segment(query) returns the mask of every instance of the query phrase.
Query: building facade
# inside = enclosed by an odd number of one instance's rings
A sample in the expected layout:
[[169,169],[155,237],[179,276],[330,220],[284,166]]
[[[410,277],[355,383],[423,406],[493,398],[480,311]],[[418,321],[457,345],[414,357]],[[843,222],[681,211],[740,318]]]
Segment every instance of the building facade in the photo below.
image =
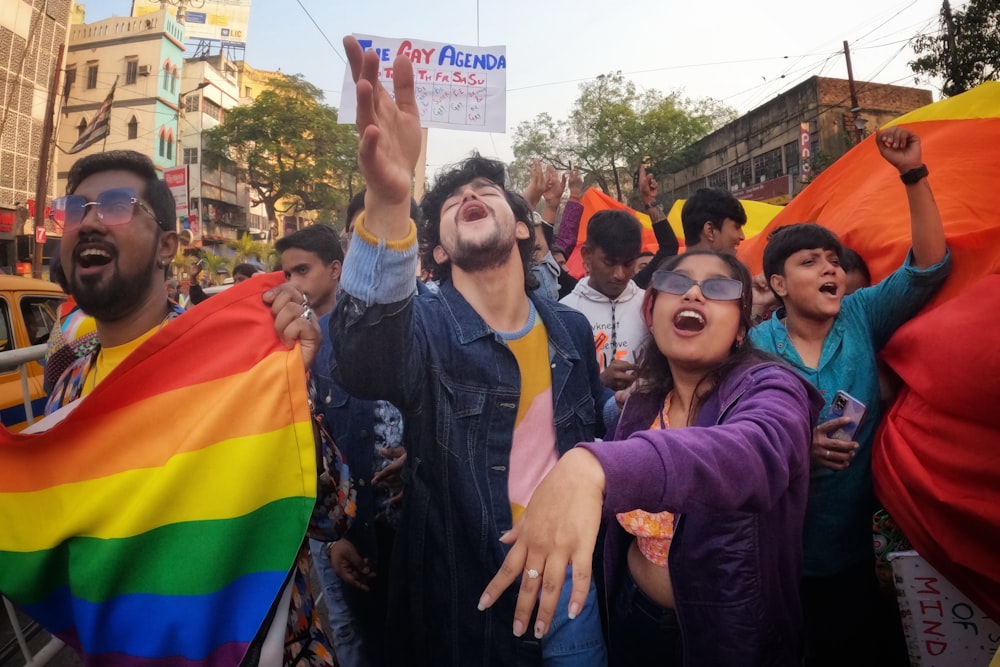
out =
[[[0,5],[0,270],[7,273],[30,273],[30,263],[34,248],[33,221],[37,199],[44,199],[41,209],[59,190],[51,175],[45,192],[39,198],[36,187],[42,149],[42,140],[48,92],[52,85],[59,53],[66,45],[73,0],[1,0]],[[46,263],[54,245],[53,241],[46,243],[43,255]],[[52,173],[52,147],[45,159]]]
[[[77,159],[86,155],[109,150],[128,149],[149,155],[160,170],[177,165],[180,140],[178,129],[179,107],[184,64],[183,27],[165,9],[139,18],[118,17],[71,27],[57,134],[59,191],[64,191],[68,170]],[[76,143],[113,89],[114,93],[107,136],[86,148],[70,153]]]
[[903,114],[933,102],[930,90],[866,82],[855,82],[856,108],[853,103],[848,80],[813,77],[723,127],[697,142],[691,147],[693,157],[684,168],[668,173],[657,173],[661,190],[682,200],[701,187],[719,187],[731,190],[738,198],[784,204],[807,184],[809,179],[847,151],[875,128]]

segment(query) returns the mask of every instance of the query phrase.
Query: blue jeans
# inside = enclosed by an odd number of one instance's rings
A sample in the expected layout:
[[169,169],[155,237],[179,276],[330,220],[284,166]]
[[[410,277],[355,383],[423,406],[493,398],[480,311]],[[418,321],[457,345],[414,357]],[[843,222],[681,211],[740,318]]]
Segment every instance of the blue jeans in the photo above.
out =
[[568,619],[568,608],[572,585],[572,568],[568,567],[567,573],[550,629],[541,640],[543,660],[546,667],[606,667],[608,662],[607,653],[602,630],[595,583],[592,578],[586,602],[577,618],[572,620]]
[[362,635],[356,618],[346,602],[344,592],[344,585],[332,567],[324,543],[310,538],[310,551],[323,592],[323,600],[327,609],[328,621],[333,635],[332,640],[337,660],[342,667],[367,667],[369,663],[365,657]]

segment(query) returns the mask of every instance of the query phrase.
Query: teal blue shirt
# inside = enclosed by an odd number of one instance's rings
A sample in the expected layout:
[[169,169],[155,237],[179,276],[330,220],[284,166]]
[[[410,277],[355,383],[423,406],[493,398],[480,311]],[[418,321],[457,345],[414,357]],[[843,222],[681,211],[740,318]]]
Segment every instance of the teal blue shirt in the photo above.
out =
[[817,368],[807,367],[789,339],[784,319],[776,316],[751,330],[750,337],[755,346],[784,359],[820,391],[826,402],[819,423],[829,420],[831,400],[839,389],[864,402],[868,409],[856,435],[859,449],[849,467],[839,472],[820,467],[812,469],[804,535],[804,575],[809,576],[831,576],[872,556],[872,515],[875,505],[871,471],[872,446],[881,415],[876,354],[899,327],[918,313],[945,280],[951,269],[950,251],[941,262],[926,269],[915,268],[910,252],[902,266],[877,285],[859,290],[843,299],[841,309],[825,339]]

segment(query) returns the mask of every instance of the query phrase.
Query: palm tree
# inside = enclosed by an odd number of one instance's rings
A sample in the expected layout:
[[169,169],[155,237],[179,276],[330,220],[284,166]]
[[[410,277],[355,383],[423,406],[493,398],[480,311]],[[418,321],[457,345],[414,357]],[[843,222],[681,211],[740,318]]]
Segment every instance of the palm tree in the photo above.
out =
[[264,263],[268,255],[269,245],[263,242],[254,240],[251,234],[247,233],[241,236],[238,240],[227,242],[227,246],[235,252],[234,258],[236,263],[247,262],[254,259],[257,263]]
[[231,270],[232,262],[230,258],[221,256],[209,251],[204,251],[202,259],[204,266],[204,270],[207,275],[213,284],[218,284],[219,269],[224,269],[228,272]]

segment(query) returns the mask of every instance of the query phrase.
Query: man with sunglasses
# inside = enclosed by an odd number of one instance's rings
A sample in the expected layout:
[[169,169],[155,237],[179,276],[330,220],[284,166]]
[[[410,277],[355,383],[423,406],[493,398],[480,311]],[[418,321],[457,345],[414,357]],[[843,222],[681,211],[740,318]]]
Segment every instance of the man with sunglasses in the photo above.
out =
[[[139,347],[184,311],[168,300],[163,285],[166,270],[178,248],[173,197],[150,158],[133,151],[112,151],[83,157],[71,167],[67,180],[68,194],[53,201],[50,217],[62,226],[61,263],[67,290],[83,311],[95,318],[98,344],[94,350],[71,365],[57,380],[45,411],[48,415],[87,396]],[[288,664],[327,666],[333,664],[332,651],[318,621],[308,587],[308,551],[302,550],[263,623],[248,610],[246,618],[230,620],[256,629],[241,665],[269,665]],[[308,369],[319,346],[320,336],[313,313],[299,291],[287,283],[262,294],[263,301],[270,306],[278,336],[289,345],[301,341],[302,361]],[[114,634],[122,619],[108,618],[98,630],[116,642],[127,642],[130,638]],[[142,447],[142,436],[134,442],[121,442],[121,447]],[[218,628],[205,629],[206,638],[223,631]],[[190,665],[203,664],[201,657],[191,657]],[[206,418],[216,424],[221,417],[208,414]],[[180,591],[164,590],[165,595],[185,594]],[[90,654],[92,646],[82,647]]]

